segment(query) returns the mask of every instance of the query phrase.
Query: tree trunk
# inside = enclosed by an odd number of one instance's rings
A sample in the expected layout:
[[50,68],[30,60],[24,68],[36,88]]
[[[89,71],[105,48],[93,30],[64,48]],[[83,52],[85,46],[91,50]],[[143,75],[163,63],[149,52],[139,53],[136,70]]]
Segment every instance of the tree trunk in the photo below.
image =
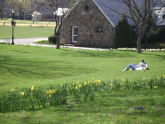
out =
[[60,42],[59,33],[59,29],[60,25],[58,21],[58,16],[56,15],[54,15],[54,20],[55,18],[56,25],[54,29],[54,34],[56,38],[56,49],[60,49]]
[[137,53],[141,53],[141,45],[142,39],[142,35],[139,34],[138,36],[137,43]]
[[1,9],[0,14],[0,19],[4,18],[3,17],[3,11]]
[[3,7],[4,3],[2,3],[2,5],[0,9],[0,19],[3,19]]
[[[59,49],[60,49],[60,30],[59,32],[60,29],[62,24],[60,22],[60,25],[57,21],[56,24],[58,25],[56,25],[55,29],[55,33],[54,33],[56,37],[56,44],[57,44],[56,48]],[[59,24],[57,24],[57,23],[58,23]]]
[[144,45],[145,43],[145,48],[149,47],[148,46],[148,37],[149,36],[145,35],[145,40]]
[[56,36],[56,46],[57,44],[56,48],[59,49],[60,49],[60,42],[59,33],[57,33]]

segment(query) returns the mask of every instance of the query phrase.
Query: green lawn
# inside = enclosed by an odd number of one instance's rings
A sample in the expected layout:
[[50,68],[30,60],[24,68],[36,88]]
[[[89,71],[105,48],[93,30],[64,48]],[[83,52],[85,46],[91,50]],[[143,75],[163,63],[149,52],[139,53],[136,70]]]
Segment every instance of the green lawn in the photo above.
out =
[[[20,26],[16,26],[15,29],[15,38],[25,38],[40,37],[47,37],[52,35],[54,30],[54,27],[36,27]],[[12,28],[11,26],[0,26],[0,39],[7,39],[11,38],[11,34]]]
[[[165,53],[152,52],[148,53],[139,54],[132,52],[110,51],[90,51],[84,50],[62,49],[49,48],[25,46],[17,46],[0,44],[0,92],[1,94],[13,88],[31,87],[32,85],[44,87],[49,87],[51,84],[56,85],[63,83],[69,83],[88,80],[97,79],[108,81],[115,79],[130,79],[135,80],[140,78],[145,79],[153,78],[165,74]],[[102,94],[102,97],[97,97],[95,101],[78,104],[73,102],[73,107],[69,108],[64,105],[33,111],[25,111],[6,113],[0,113],[0,122],[4,124],[16,123],[39,123],[46,124],[44,123],[65,124],[129,124],[161,124],[165,123],[165,103],[165,90],[160,88],[157,89],[137,90],[114,91],[109,93]],[[122,69],[128,64],[133,62],[137,63],[143,58],[148,64],[151,70],[147,71],[134,71],[122,72]],[[137,105],[145,106],[145,110],[131,110],[131,107]]]
[[[107,81],[114,79],[129,79],[146,78],[150,78],[159,76],[165,74],[165,53],[149,53],[139,54],[132,52],[108,51],[90,51],[82,50],[62,49],[58,50],[54,48],[33,47],[27,46],[20,46],[4,45],[0,44],[0,86],[1,84],[0,90],[1,92],[10,89],[14,87],[25,87],[34,85],[38,85],[47,86],[51,84],[57,84],[69,82],[89,80],[93,78],[102,80]],[[130,63],[138,63],[143,58],[148,64],[151,70],[147,71],[134,71],[122,72],[122,69]]]

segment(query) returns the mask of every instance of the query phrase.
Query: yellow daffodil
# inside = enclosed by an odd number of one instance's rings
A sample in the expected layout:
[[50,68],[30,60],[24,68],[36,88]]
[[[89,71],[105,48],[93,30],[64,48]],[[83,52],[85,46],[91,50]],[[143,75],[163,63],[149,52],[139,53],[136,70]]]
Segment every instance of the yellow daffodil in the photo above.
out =
[[20,92],[18,93],[22,96],[24,96],[25,93],[24,92]]
[[80,84],[78,84],[75,86],[75,90],[77,90],[81,88],[83,86]]
[[47,93],[45,94],[50,95],[54,94],[58,91],[56,90],[49,90],[45,92]]
[[89,81],[86,83],[91,84],[91,82]]
[[155,89],[159,87],[157,86],[152,87],[155,88]]
[[76,90],[80,89],[79,88],[76,84],[75,89]]
[[89,84],[85,81],[84,84],[85,85]]
[[109,86],[112,87],[114,85],[111,83],[109,83]]
[[158,80],[159,80],[162,78],[160,77],[155,78]]
[[77,86],[80,88],[83,86],[80,84]]
[[11,89],[10,92],[14,92],[15,90],[16,89]]
[[31,91],[34,91],[35,90],[35,86],[32,86],[31,89]]
[[96,80],[94,81],[96,84],[100,84],[101,82],[101,80]]

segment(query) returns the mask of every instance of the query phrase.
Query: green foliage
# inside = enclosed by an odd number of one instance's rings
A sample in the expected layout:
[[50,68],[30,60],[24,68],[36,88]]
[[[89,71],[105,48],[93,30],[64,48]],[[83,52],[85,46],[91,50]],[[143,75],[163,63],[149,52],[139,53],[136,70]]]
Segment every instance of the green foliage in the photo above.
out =
[[[81,103],[75,103],[74,101],[70,101],[66,106],[66,104],[57,106],[46,106],[46,108],[33,111],[28,111],[22,110],[24,111],[14,112],[0,113],[0,122],[4,124],[18,124],[26,124],[33,123],[48,124],[52,123],[53,124],[57,123],[68,124],[90,124],[88,123],[95,124],[119,124],[117,123],[124,124],[135,124],[133,123],[142,124],[164,124],[165,120],[164,116],[165,106],[165,92],[164,88],[156,88],[152,89],[130,90],[121,90],[116,91],[114,90],[110,92],[100,93],[99,96],[95,97],[95,100]],[[146,108],[143,110],[132,110],[131,108],[134,106],[143,106]]]
[[165,42],[165,35],[164,37],[165,31],[165,27],[160,27],[162,28],[159,28],[158,32],[154,33],[151,35],[150,36],[148,39],[149,43],[158,43],[161,42],[159,43],[163,42],[161,43]]
[[68,98],[74,98],[74,99],[77,103],[89,101],[93,101],[96,97],[96,93],[98,95],[103,93],[107,93],[113,91],[113,90],[118,91],[123,90],[133,90],[146,89],[150,89],[165,88],[165,75],[153,79],[147,80],[142,79],[134,80],[123,80],[125,79],[119,80],[115,80],[108,82],[104,82],[100,80],[98,80],[86,81],[82,83],[77,82],[69,85],[67,84],[61,85],[55,88],[54,89],[51,85],[51,88],[46,90],[33,86],[30,88],[23,89],[21,90],[16,89],[11,89],[9,93],[4,95],[0,97],[0,112],[6,112],[22,110],[30,110],[28,109],[34,110],[42,107],[45,108],[47,104],[55,106],[57,105],[66,104],[67,102],[72,100]]
[[54,35],[50,36],[48,38],[49,43],[52,44],[56,44],[57,40],[56,42],[56,36]]
[[47,41],[49,40],[43,40],[39,41],[35,42],[35,43],[42,44],[51,44]]
[[116,28],[116,33],[115,37],[116,47],[123,47],[121,48],[126,47],[133,47],[135,46],[133,32],[131,27],[128,23],[127,19],[124,17],[122,17],[118,24],[118,26]]

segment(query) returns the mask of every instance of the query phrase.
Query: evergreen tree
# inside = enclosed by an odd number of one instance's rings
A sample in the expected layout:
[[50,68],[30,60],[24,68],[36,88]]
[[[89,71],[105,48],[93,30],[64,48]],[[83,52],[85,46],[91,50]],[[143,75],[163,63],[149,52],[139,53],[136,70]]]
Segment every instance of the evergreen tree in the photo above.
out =
[[116,28],[116,33],[115,37],[116,47],[133,47],[134,43],[133,41],[134,41],[133,31],[132,31],[131,27],[128,23],[128,20],[123,16],[119,22],[117,27]]

